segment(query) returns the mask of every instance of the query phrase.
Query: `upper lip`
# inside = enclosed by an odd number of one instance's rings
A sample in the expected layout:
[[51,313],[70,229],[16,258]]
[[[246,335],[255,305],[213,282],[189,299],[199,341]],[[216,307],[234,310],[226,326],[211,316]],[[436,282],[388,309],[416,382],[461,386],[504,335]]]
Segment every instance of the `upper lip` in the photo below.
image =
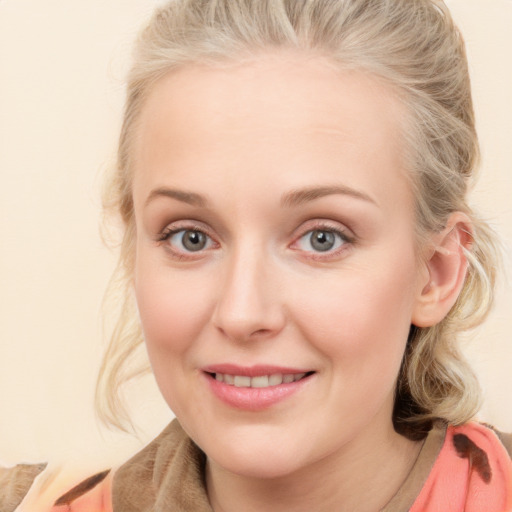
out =
[[217,374],[215,373],[223,374],[254,377],[267,375],[280,374],[292,374],[309,373],[313,371],[311,369],[297,368],[269,365],[240,366],[235,364],[225,363],[220,364],[216,364],[203,367],[202,370],[207,373]]

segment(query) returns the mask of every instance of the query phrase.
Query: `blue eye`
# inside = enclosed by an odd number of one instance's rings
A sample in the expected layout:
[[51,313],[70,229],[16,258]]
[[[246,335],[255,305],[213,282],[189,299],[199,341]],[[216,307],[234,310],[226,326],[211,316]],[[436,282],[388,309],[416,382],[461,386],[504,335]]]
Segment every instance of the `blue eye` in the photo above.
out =
[[208,248],[211,246],[212,242],[211,238],[202,231],[183,229],[181,230],[170,233],[167,237],[169,244],[174,246],[186,252],[197,252]]
[[337,249],[347,242],[346,238],[342,234],[332,230],[322,229],[309,231],[300,238],[298,242],[299,247],[303,250],[317,252],[325,252],[332,251]]

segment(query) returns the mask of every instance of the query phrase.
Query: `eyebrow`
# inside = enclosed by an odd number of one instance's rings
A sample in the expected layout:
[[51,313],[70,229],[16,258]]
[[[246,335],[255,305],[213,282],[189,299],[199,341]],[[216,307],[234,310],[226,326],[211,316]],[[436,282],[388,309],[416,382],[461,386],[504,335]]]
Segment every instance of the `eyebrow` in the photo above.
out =
[[166,197],[174,199],[183,202],[192,206],[201,207],[206,207],[207,201],[205,197],[197,193],[164,187],[160,187],[151,191],[145,203],[146,206],[155,199],[159,197]]
[[376,201],[371,197],[365,193],[347,186],[339,185],[330,186],[310,187],[292,191],[286,194],[282,197],[281,204],[288,207],[295,207],[303,204],[326,196],[339,194],[348,196],[369,202],[377,205]]
[[[320,198],[331,195],[345,195],[376,204],[375,200],[365,193],[347,186],[337,185],[330,186],[310,187],[294,190],[282,196],[281,205],[287,207],[295,207]],[[206,207],[208,203],[205,197],[197,193],[164,187],[160,187],[151,191],[146,201],[146,205],[158,197],[165,197],[174,199],[196,207]]]

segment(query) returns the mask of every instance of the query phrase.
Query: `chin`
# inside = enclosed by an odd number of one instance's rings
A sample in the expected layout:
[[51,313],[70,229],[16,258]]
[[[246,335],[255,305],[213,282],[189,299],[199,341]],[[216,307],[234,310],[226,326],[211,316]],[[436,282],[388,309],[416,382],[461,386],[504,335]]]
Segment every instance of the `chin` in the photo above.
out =
[[308,445],[292,440],[289,433],[283,439],[264,430],[250,436],[248,432],[244,432],[237,436],[231,433],[223,438],[219,436],[205,441],[201,447],[211,462],[224,470],[237,475],[249,478],[266,479],[273,479],[285,477],[299,470],[307,464],[304,447]]
[[213,462],[224,470],[242,477],[256,479],[267,480],[284,478],[298,471],[301,467],[300,461],[295,458],[292,454],[276,454],[275,450],[268,453],[251,454],[247,453],[244,454],[231,452],[217,458],[208,458]]

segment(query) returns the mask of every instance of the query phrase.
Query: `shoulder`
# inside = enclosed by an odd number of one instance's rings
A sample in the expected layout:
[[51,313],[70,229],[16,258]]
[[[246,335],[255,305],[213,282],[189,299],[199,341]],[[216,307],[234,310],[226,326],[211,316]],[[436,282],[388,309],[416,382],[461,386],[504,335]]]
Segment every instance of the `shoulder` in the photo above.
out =
[[114,509],[129,512],[158,509],[165,510],[193,510],[197,512],[211,512],[204,484],[204,474],[205,456],[184,431],[175,419],[157,438],[117,470],[114,476],[112,496]]
[[46,468],[46,463],[40,464],[21,464],[8,468],[0,467],[0,510],[7,512],[14,511],[24,498],[32,486],[35,479]]
[[111,470],[106,470],[95,474],[87,478],[71,488],[54,501],[52,511],[62,510],[61,506],[67,506],[71,510],[93,510],[96,512],[112,512],[111,501]]
[[512,433],[505,433],[501,432],[493,427],[492,425],[486,424],[485,425],[486,427],[493,431],[509,454],[509,456],[512,460]]
[[47,464],[21,464],[11,468],[0,468],[0,511],[5,512],[50,512],[63,510],[63,506],[70,510],[93,510],[97,512],[111,512],[111,479],[110,470],[100,472],[81,480],[76,486],[76,472],[47,467]]
[[493,429],[485,425],[472,422],[461,426],[448,426],[442,447],[433,465],[427,480],[411,512],[437,510],[442,504],[445,508],[448,504],[451,510],[485,510],[489,512],[502,512],[512,507],[512,464],[510,454],[502,441],[508,442],[509,436],[499,434]]
[[90,510],[96,512],[110,512],[114,509],[124,512],[152,510],[157,507],[164,510],[181,511],[184,507],[195,512],[211,512],[203,482],[205,458],[203,454],[182,429],[176,419],[155,439],[142,450],[115,471],[108,469],[84,478],[77,476],[84,473],[76,468],[49,467],[45,464],[21,464],[12,468],[0,468],[0,512],[55,512],[63,510]]

